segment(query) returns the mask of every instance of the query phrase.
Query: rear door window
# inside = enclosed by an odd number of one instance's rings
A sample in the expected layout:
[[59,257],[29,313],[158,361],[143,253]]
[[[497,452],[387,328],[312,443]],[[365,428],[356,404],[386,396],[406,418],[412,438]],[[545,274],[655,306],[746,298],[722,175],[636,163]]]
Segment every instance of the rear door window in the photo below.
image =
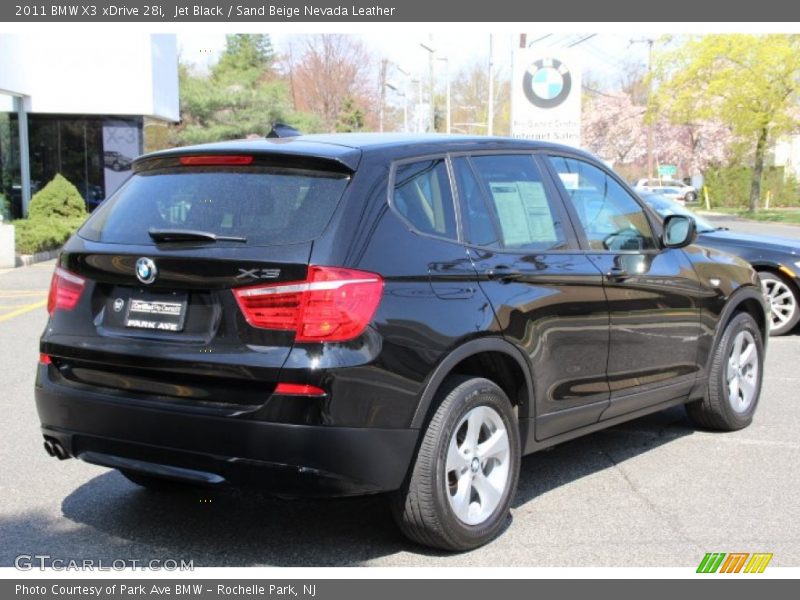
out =
[[567,249],[567,244],[560,212],[554,200],[548,194],[540,172],[531,155],[489,155],[470,158],[476,173],[482,183],[500,230],[503,246],[510,249],[549,250]]
[[109,243],[149,245],[154,243],[148,233],[149,229],[202,231],[220,236],[245,237],[248,245],[261,246],[288,244],[313,240],[319,236],[329,221],[350,180],[349,176],[336,173],[269,167],[224,168],[216,167],[178,167],[137,173],[113,196],[96,210],[78,234],[85,239]]

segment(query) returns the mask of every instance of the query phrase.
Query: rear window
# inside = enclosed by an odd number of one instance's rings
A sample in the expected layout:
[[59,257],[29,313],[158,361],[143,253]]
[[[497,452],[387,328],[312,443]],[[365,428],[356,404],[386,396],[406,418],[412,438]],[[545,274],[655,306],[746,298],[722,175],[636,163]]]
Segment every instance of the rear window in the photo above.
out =
[[100,206],[81,229],[79,235],[87,240],[111,243],[153,245],[149,230],[189,230],[206,232],[221,236],[245,237],[248,245],[261,246],[288,244],[312,240],[319,236],[329,221],[349,181],[349,176],[336,173],[268,167],[227,168],[213,167],[180,167],[137,173],[115,194]]

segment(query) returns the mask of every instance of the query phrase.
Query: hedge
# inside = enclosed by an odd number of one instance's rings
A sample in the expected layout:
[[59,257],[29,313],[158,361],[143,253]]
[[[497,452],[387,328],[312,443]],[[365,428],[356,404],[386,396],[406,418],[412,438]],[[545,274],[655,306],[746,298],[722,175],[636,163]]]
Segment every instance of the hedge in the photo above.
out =
[[30,219],[17,220],[12,223],[15,227],[16,254],[30,254],[60,248],[83,222],[83,219],[46,218]]
[[14,221],[17,254],[30,254],[60,248],[80,226],[87,216],[84,200],[75,186],[58,173],[48,184],[32,197],[28,212],[28,218]]
[[[749,207],[749,198],[753,169],[746,167],[724,167],[708,170],[704,175],[706,185],[712,206],[744,208]],[[796,206],[800,197],[800,186],[796,180],[790,176],[785,176],[783,167],[768,167],[763,171],[761,197],[759,205],[763,209],[768,191],[771,197],[770,207],[777,207]]]

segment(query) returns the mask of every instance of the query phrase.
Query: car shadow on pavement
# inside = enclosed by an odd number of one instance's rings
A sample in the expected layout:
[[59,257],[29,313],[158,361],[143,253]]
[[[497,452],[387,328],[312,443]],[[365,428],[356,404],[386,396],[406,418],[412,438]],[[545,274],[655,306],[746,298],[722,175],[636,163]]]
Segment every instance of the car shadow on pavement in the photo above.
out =
[[695,429],[690,423],[682,405],[609,428],[525,457],[522,462],[519,486],[514,506],[518,508],[532,501],[549,491],[605,469],[617,467],[629,459],[685,436],[693,434]]
[[[216,490],[172,494],[147,491],[132,484],[112,470],[87,481],[62,501],[61,510],[69,523],[52,520],[46,525],[33,518],[28,525],[14,520],[0,522],[0,537],[28,526],[33,530],[27,537],[37,552],[47,552],[50,547],[69,548],[79,558],[144,560],[157,559],[193,560],[194,566],[360,566],[379,558],[405,552],[440,557],[448,555],[421,547],[406,540],[393,523],[386,498],[380,496],[326,500],[281,500],[252,491]],[[678,407],[581,438],[523,459],[515,510],[527,505],[542,494],[621,463],[630,458],[692,433],[682,408]]]

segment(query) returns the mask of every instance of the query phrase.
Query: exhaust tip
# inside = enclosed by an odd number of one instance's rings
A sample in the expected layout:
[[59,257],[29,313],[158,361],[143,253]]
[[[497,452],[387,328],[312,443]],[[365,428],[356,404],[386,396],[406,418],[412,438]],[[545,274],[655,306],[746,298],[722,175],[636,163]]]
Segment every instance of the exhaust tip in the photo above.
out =
[[44,441],[44,448],[49,456],[58,458],[60,460],[65,460],[71,457],[70,456],[66,449],[57,439],[47,437]]
[[60,460],[65,460],[69,458],[69,455],[64,447],[56,440],[53,444],[54,455]]
[[43,445],[45,450],[49,456],[54,457],[56,456],[55,450],[54,450],[52,441],[47,439],[45,439]]

